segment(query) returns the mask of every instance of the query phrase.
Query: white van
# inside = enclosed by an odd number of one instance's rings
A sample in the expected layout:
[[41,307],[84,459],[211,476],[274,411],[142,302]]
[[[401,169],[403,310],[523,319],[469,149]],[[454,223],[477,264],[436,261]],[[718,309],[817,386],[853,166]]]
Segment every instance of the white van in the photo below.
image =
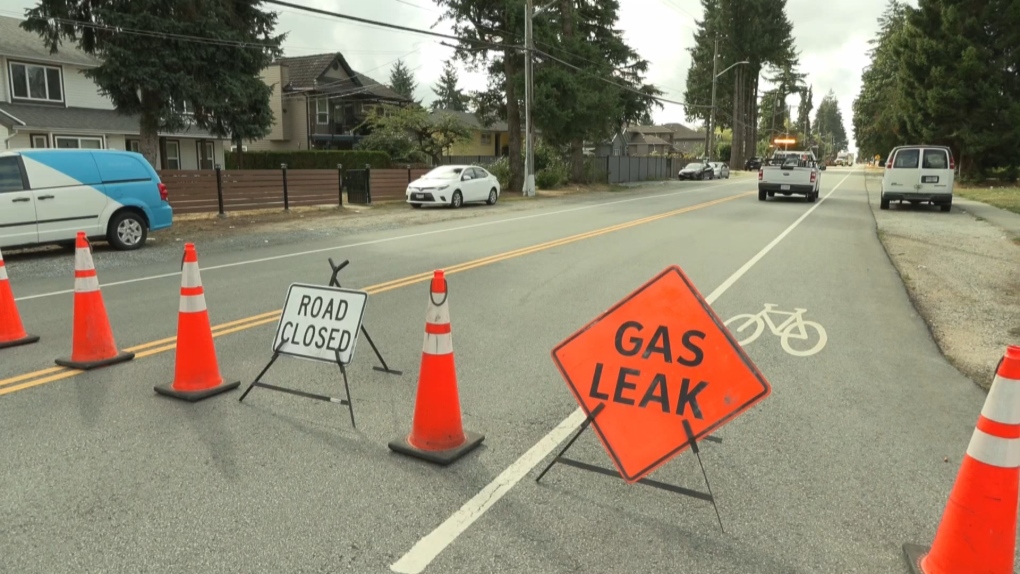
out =
[[880,209],[888,209],[891,201],[908,201],[915,205],[924,202],[929,202],[940,207],[943,212],[951,211],[955,178],[955,160],[949,147],[941,146],[913,145],[896,147],[889,154],[883,177]]
[[140,154],[126,151],[63,149],[27,149],[0,153],[0,248],[31,246],[54,243],[73,243],[78,231],[85,232],[89,239],[105,239],[117,250],[133,250],[144,246],[149,231],[169,228],[172,224],[172,209],[168,201],[168,193],[158,174]]

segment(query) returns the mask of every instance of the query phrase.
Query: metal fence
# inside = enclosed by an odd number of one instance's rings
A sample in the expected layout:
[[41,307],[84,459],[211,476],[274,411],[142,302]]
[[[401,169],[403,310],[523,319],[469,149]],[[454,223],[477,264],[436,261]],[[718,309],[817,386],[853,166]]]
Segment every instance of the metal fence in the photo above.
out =
[[605,181],[611,184],[675,179],[678,172],[690,161],[675,158],[643,156],[604,156],[595,158],[596,167],[602,164],[605,175]]

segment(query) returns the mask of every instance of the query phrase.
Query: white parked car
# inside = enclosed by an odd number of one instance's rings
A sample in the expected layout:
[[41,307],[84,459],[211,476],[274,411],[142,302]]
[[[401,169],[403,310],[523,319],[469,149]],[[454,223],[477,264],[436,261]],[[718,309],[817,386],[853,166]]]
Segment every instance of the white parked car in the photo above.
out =
[[714,171],[714,179],[728,179],[730,176],[730,169],[728,165],[724,162],[711,162],[710,164]]
[[955,179],[955,161],[949,147],[914,145],[896,147],[890,152],[883,177],[880,209],[888,209],[891,201],[908,201],[915,205],[924,202],[929,202],[940,207],[943,212],[951,212]]
[[497,177],[479,166],[461,165],[444,165],[436,168],[409,184],[406,191],[406,202],[419,209],[422,205],[443,205],[459,208],[465,203],[482,202],[492,205],[497,202],[501,189]]

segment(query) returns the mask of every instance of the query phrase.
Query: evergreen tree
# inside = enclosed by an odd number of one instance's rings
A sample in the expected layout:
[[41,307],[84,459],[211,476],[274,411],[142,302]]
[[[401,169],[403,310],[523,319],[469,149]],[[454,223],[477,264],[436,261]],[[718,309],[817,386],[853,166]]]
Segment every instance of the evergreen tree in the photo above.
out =
[[802,141],[806,142],[811,141],[812,127],[810,116],[813,109],[813,87],[809,86],[806,90],[800,90],[801,96],[801,100],[798,106],[797,130],[801,135]]
[[392,67],[389,80],[391,89],[410,100],[420,104],[420,100],[415,99],[414,94],[417,89],[417,85],[412,72],[405,64],[402,59],[398,59]]
[[452,60],[447,60],[444,65],[443,72],[436,86],[433,91],[437,97],[432,104],[432,110],[446,109],[450,111],[467,112],[470,99],[459,89],[458,84],[459,78],[455,67]]
[[849,142],[847,136],[841,111],[835,93],[830,90],[819,105],[815,119],[815,131],[818,141],[818,159],[829,160],[834,159],[838,153],[846,149]]
[[876,155],[884,157],[892,148],[907,140],[906,126],[901,113],[899,82],[899,65],[893,50],[905,28],[907,7],[901,0],[890,0],[879,20],[880,28],[878,34],[870,43],[872,48],[869,54],[871,62],[862,75],[862,88],[853,103],[853,128],[859,155],[863,158],[870,158]]
[[[86,53],[99,57],[102,64],[84,72],[114,104],[120,113],[140,116],[140,151],[153,165],[157,165],[158,133],[183,131],[191,122],[219,137],[258,139],[270,132],[274,118],[268,102],[272,89],[258,78],[260,71],[281,54],[282,35],[273,35],[276,13],[261,11],[261,0],[179,0],[171,3],[157,0],[40,0],[38,6],[27,11],[22,28],[39,34],[53,54],[58,51],[62,41],[70,41]],[[159,45],[157,49],[143,49],[147,39]],[[183,114],[185,102],[192,116]],[[193,37],[211,39],[204,42]]]

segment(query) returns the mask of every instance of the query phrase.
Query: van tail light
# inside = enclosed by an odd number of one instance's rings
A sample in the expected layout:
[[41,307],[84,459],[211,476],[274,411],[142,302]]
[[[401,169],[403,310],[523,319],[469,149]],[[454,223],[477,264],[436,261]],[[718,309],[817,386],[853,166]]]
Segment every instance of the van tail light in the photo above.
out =
[[160,199],[163,201],[168,201],[168,188],[164,183],[160,182],[157,186],[159,191]]
[[949,156],[949,165],[951,170],[955,171],[956,168],[955,159],[952,153],[950,151]]
[[759,168],[758,173],[758,180],[761,181],[763,180],[763,169]]
[[891,154],[887,161],[886,165],[886,169],[892,169],[893,165],[893,158]]

